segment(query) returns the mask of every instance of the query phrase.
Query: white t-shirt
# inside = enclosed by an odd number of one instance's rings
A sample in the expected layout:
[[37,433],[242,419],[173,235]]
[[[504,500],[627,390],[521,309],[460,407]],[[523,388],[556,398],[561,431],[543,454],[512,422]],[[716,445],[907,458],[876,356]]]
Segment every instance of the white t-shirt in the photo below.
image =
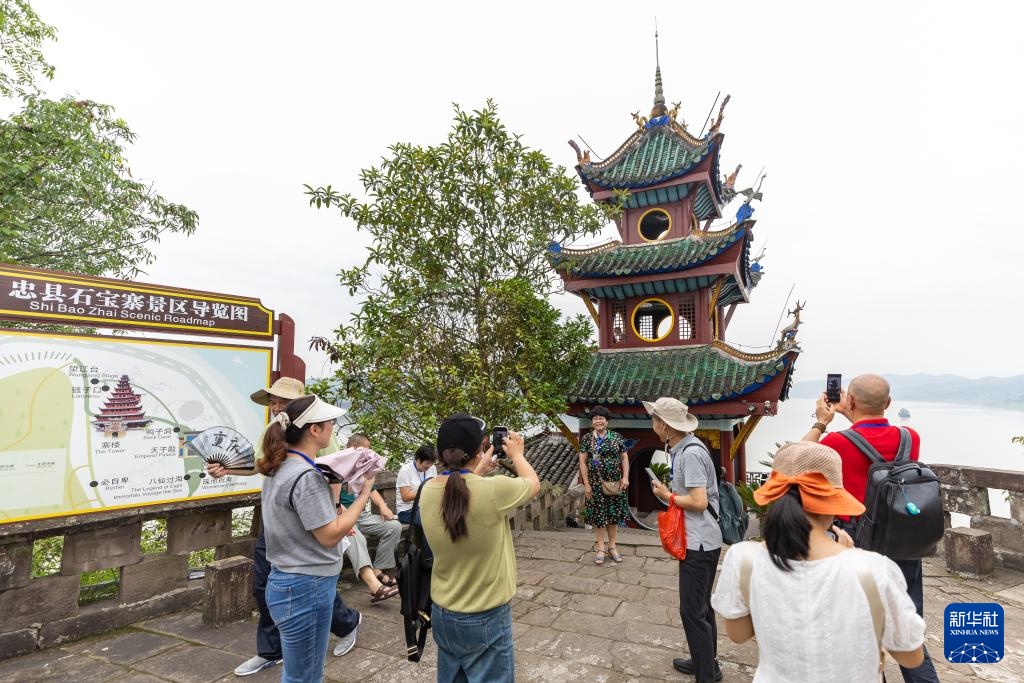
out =
[[413,505],[412,501],[406,502],[402,500],[401,493],[401,487],[406,486],[411,487],[414,493],[417,491],[424,481],[437,476],[437,472],[436,467],[432,465],[426,472],[419,472],[416,468],[414,462],[409,462],[404,465],[400,469],[396,479],[396,504],[395,511],[396,513],[411,509]]
[[[821,560],[791,562],[793,571],[784,571],[774,566],[763,543],[743,542],[729,547],[711,603],[716,612],[731,620],[751,614],[759,650],[758,668],[754,679],[755,683],[806,681],[874,682],[878,680],[879,653],[868,601],[858,577],[858,566],[869,565],[886,615],[881,644],[886,650],[911,651],[923,644],[925,622],[916,612],[901,571],[893,561],[876,553],[852,549]],[[749,593],[750,605],[745,604],[740,587],[740,566],[743,555],[753,559]]]

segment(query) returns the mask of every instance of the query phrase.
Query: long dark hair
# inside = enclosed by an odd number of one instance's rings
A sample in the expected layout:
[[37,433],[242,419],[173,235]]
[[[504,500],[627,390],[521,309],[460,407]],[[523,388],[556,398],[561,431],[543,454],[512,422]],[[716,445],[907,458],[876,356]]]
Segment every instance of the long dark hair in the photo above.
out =
[[450,471],[445,485],[441,503],[441,515],[444,528],[454,543],[460,538],[469,535],[465,519],[469,506],[470,494],[466,481],[458,470],[476,454],[468,455],[462,449],[454,448],[447,448],[441,454],[441,459]]
[[[261,448],[263,457],[258,461],[256,466],[259,472],[266,476],[272,476],[281,465],[287,457],[287,446],[299,443],[309,428],[309,424],[300,428],[291,423],[286,429],[278,422],[271,422],[264,434]],[[289,401],[285,406],[284,411],[292,422],[296,419],[316,400],[316,396],[305,396]]]
[[765,517],[765,526],[763,530],[763,536],[773,564],[783,571],[792,571],[791,560],[802,560],[807,557],[809,549],[811,525],[802,507],[802,501],[797,486],[791,486],[788,492],[770,506]]

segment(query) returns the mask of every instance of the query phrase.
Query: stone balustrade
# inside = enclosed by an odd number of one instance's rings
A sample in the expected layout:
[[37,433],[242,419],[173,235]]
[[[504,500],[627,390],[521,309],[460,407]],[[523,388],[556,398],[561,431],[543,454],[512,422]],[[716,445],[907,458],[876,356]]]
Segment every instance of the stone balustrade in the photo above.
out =
[[[944,542],[948,570],[970,576],[987,576],[996,565],[1024,572],[1024,472],[1007,470],[946,465],[930,465],[941,481],[946,531]],[[1004,491],[1009,500],[1010,518],[992,516],[989,499],[989,488]],[[970,529],[951,528],[950,513],[958,513],[970,516]]]
[[[191,551],[214,548],[216,559],[252,554],[260,516],[254,515],[253,527],[242,537],[232,537],[232,509],[258,505],[258,493],[232,496],[0,525],[0,659],[118,628],[134,622],[196,605],[203,598],[203,581],[190,581],[188,563]],[[64,536],[59,572],[50,576],[32,577],[33,543],[52,536]],[[110,591],[111,597],[88,604],[80,604],[83,573],[106,569],[119,569],[116,590]],[[143,522],[166,519],[167,547],[163,552],[144,555],[141,544]]]
[[[116,629],[138,621],[204,604],[204,620],[213,625],[232,619],[252,608],[246,576],[259,531],[259,494],[247,494],[0,525],[0,659]],[[544,481],[539,496],[509,514],[509,525],[514,529],[552,530],[565,527],[566,517],[577,517],[582,492],[564,491]],[[52,536],[64,536],[60,567],[55,575],[32,577],[33,543]],[[80,599],[90,587],[82,585],[82,573],[108,569],[119,569],[119,576],[107,598],[93,602]],[[166,520],[166,551],[144,554],[141,543],[143,523],[153,520]],[[202,580],[189,580],[189,556],[192,551],[215,548],[214,559]],[[241,536],[232,536],[232,510],[255,506],[251,527]],[[387,472],[377,476],[376,487],[392,509],[395,503],[395,473]]]

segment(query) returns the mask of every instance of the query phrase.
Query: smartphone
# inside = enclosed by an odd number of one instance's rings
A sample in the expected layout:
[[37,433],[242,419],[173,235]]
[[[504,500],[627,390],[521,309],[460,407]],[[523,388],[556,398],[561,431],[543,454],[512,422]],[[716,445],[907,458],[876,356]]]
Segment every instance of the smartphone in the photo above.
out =
[[504,449],[504,439],[508,436],[509,430],[507,426],[496,426],[492,428],[491,442],[493,447],[493,458],[501,458],[505,456]]
[[658,477],[653,471],[650,467],[646,467],[645,470],[651,480],[652,485],[658,483],[662,483]]
[[831,404],[839,403],[841,399],[841,374],[827,374],[825,395],[826,393],[826,401]]

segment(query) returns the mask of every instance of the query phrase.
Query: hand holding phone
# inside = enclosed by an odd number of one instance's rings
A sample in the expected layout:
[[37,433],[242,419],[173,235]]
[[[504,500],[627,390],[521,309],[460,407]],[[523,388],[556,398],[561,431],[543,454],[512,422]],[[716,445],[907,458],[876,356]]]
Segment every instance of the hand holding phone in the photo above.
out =
[[658,477],[653,471],[650,467],[645,467],[645,471],[651,480],[651,484],[657,484],[662,483]]
[[504,439],[508,436],[509,430],[507,426],[496,426],[492,428],[491,442],[493,449],[493,457],[496,463],[497,459],[505,457],[504,446]]
[[827,374],[825,395],[826,393],[826,401],[831,404],[836,404],[840,402],[842,389],[841,388],[841,374]]

